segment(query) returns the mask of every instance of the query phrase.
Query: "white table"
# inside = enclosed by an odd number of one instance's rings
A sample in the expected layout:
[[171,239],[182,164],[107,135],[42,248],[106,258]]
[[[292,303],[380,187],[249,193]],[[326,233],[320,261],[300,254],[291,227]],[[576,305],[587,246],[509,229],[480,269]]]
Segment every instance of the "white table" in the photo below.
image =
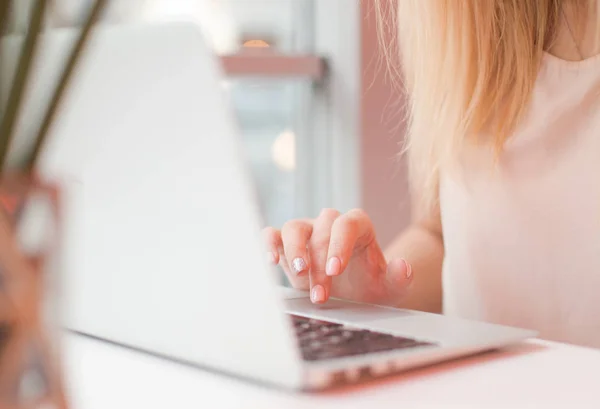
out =
[[204,409],[233,408],[237,409],[332,408],[348,409],[359,408],[400,408],[404,409],[441,408],[481,409],[486,408],[600,408],[600,351],[544,342],[529,342],[505,350],[410,372],[368,384],[317,395],[306,395],[279,391],[181,365],[126,349],[74,335],[67,335],[65,340],[67,377],[74,409]]

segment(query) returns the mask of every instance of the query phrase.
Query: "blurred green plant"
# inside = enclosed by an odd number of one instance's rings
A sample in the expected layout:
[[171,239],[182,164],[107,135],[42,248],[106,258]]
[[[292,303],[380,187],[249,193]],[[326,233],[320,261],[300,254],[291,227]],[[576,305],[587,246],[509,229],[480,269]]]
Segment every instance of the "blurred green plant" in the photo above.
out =
[[[35,0],[30,11],[27,28],[15,74],[11,83],[6,106],[2,114],[0,122],[0,172],[5,172],[8,153],[15,133],[15,125],[21,113],[22,102],[23,96],[31,76],[31,70],[44,24],[44,20],[49,0]],[[36,164],[64,94],[77,67],[93,28],[107,5],[108,0],[94,0],[91,6],[86,19],[74,44],[69,53],[49,103],[46,108],[33,139],[34,143],[24,160],[16,171],[30,173],[35,171]],[[0,33],[4,33],[9,24],[12,8],[21,0],[0,0]]]

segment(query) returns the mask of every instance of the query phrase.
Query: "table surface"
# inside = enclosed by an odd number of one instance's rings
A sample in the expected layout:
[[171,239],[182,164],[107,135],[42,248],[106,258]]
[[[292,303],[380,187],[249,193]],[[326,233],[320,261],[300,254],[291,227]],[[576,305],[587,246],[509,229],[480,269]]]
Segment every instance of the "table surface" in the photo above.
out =
[[477,408],[600,408],[600,351],[539,341],[531,341],[502,350],[404,373],[370,383],[315,395],[286,392],[246,382],[183,365],[99,341],[68,333],[64,339],[66,376],[72,407],[76,409],[98,409],[229,408],[260,409],[275,408],[306,409],[331,408],[349,409],[358,408]]

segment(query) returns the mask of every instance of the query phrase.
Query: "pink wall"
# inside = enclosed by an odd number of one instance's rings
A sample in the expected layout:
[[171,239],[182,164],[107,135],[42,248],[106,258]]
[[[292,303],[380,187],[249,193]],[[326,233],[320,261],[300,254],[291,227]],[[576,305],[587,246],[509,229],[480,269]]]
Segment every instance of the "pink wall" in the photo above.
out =
[[398,157],[405,129],[401,110],[404,100],[403,95],[392,87],[379,51],[375,17],[373,9],[374,0],[361,0],[361,12],[363,19],[361,28],[362,100],[362,143],[363,207],[373,219],[381,244],[384,246],[408,224],[410,217],[410,200],[408,194],[405,159]]

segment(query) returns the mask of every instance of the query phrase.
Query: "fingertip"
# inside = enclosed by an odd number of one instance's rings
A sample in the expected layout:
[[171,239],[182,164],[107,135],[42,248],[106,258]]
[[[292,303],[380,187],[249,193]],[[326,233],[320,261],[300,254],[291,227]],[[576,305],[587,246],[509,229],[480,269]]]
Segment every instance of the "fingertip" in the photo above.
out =
[[321,285],[315,285],[311,290],[310,297],[312,302],[316,304],[321,304],[326,302],[326,293],[325,288]]
[[409,281],[413,278],[412,266],[406,260],[402,259],[393,259],[388,265],[388,276],[398,280]]
[[309,269],[309,267],[304,257],[297,257],[293,259],[291,264],[292,270],[296,275],[302,275],[307,273]]
[[335,257],[330,257],[326,265],[326,274],[329,276],[337,276],[341,274],[342,270],[342,264],[340,259],[341,258],[333,256]]

